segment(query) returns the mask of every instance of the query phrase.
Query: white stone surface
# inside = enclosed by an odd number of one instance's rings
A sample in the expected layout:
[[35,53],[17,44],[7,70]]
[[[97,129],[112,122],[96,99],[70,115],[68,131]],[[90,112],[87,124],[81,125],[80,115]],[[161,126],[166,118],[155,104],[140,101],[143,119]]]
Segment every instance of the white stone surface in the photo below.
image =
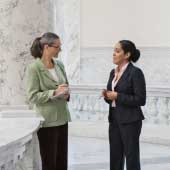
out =
[[0,111],[10,110],[12,111],[15,110],[13,111],[18,110],[28,110],[29,108],[29,106],[27,105],[0,105]]
[[[106,84],[108,80],[109,75],[112,68],[115,68],[115,65],[113,65],[113,59],[112,61],[113,51],[113,47],[89,47],[83,48],[82,46],[81,51],[81,70],[80,68],[81,75],[80,80],[81,84]],[[137,67],[138,65],[143,71],[145,75],[146,81],[147,86],[157,87],[161,86],[165,87],[169,87],[170,85],[170,76],[169,72],[170,68],[170,48],[168,47],[138,47],[141,51],[141,57],[137,63]],[[110,46],[112,45],[111,43]]]
[[[35,134],[33,134],[37,131],[41,124],[42,119],[40,118],[0,118],[0,168],[6,170],[16,170],[23,169],[24,167],[25,170],[31,168],[35,170],[37,170],[38,165],[37,167],[36,163],[39,161],[35,151],[39,148],[35,148],[34,149],[35,144],[37,146],[37,145],[33,139],[34,137],[35,139]],[[29,164],[24,163],[27,162],[30,161]],[[36,162],[35,164],[35,160],[37,160]],[[29,151],[29,156],[28,154]]]
[[[108,138],[108,126],[109,126],[108,122],[98,121],[74,121],[69,124],[69,134],[72,136],[84,137],[88,137],[106,139]],[[170,127],[169,125],[165,125],[147,124],[143,123],[143,125],[141,135],[141,141],[144,142],[155,144],[158,144],[166,146],[170,146],[170,136],[166,134],[170,131]]]
[[[109,170],[109,143],[108,139],[85,138],[77,137],[71,137],[70,135],[69,140],[69,170]],[[152,169],[157,170],[169,170],[170,168],[170,147],[160,145],[145,143],[141,143],[141,169],[144,170],[148,170]]]
[[48,31],[54,31],[61,37],[63,45],[63,51],[61,54],[61,58],[65,64],[68,75],[70,82],[79,82],[80,78],[80,14],[80,0],[61,1],[63,0],[31,0],[27,1],[13,0],[6,0],[0,2],[0,50],[1,54],[0,63],[0,105],[12,105],[25,104],[26,101],[25,96],[25,73],[27,65],[33,60],[30,54],[29,50],[33,40],[37,37]]
[[34,118],[35,116],[35,118],[39,117],[41,119],[40,115],[36,115],[38,114],[34,111],[32,110],[4,110],[0,112],[0,117],[3,118],[3,117],[8,118],[18,118],[16,117],[21,118],[19,117],[25,118],[23,117],[28,118]]
[[110,46],[117,41],[121,39],[130,39],[136,42],[140,46],[146,46],[151,47],[155,46],[157,47],[162,46],[160,47],[170,46],[170,22],[169,18],[170,12],[169,10],[170,2],[169,0],[163,0],[165,1],[159,0],[143,0],[139,1],[133,0],[127,1],[119,0],[121,1],[110,0],[104,1],[92,0],[94,1],[88,0],[81,0],[81,47],[90,47],[99,46],[101,47]]
[[68,76],[70,83],[79,83],[80,79],[80,0],[71,0],[67,1],[59,0],[53,0],[54,10],[54,31],[61,37],[62,43],[62,51],[60,54],[61,59],[65,65]]
[[33,39],[47,31],[52,31],[53,27],[52,16],[53,18],[51,7],[51,1],[47,0],[31,0],[27,1],[13,0],[7,0],[3,1],[0,1],[0,21],[1,19],[0,28],[0,51],[1,55],[0,60],[0,104],[4,105],[11,104],[15,105],[20,104],[25,104],[25,97],[24,82],[26,66],[31,62],[32,58],[29,50]]

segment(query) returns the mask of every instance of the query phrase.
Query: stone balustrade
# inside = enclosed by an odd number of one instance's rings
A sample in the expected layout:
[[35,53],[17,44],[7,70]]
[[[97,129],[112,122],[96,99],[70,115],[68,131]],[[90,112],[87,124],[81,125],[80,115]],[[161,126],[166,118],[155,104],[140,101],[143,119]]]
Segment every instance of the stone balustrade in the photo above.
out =
[[[100,96],[102,89],[106,87],[102,85],[72,85],[71,88],[71,98],[70,107],[72,110],[72,116],[73,120],[78,120],[101,121],[107,121],[108,113],[108,108],[109,110],[108,104],[104,102],[104,101]],[[147,90],[147,97],[146,106],[142,107],[145,117],[146,118],[144,122],[148,123],[159,124],[166,124],[166,125],[170,124],[170,88],[160,87],[148,87]]]
[[[71,93],[70,108],[73,121],[70,124],[69,131],[70,135],[75,136],[89,137],[104,138],[108,138],[108,112],[109,106],[105,103],[103,99],[100,99],[101,90],[106,87],[103,85],[71,85]],[[145,142],[170,146],[170,136],[166,134],[170,129],[170,88],[162,87],[147,87],[147,97],[146,106],[142,107],[145,117],[145,118],[142,130],[141,139],[142,142]]]
[[6,110],[0,112],[0,170],[41,170],[40,166],[41,162],[40,163],[39,148],[36,133],[36,132],[39,128],[40,127],[43,120],[43,118],[41,117],[37,117],[35,116],[33,111],[29,110]]

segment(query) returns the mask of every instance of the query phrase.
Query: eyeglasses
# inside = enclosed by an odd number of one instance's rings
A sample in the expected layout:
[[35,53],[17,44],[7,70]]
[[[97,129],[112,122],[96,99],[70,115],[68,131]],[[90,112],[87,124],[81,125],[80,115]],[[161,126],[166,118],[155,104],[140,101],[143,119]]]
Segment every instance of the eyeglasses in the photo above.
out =
[[59,46],[50,45],[48,46],[53,47],[57,49],[61,47]]

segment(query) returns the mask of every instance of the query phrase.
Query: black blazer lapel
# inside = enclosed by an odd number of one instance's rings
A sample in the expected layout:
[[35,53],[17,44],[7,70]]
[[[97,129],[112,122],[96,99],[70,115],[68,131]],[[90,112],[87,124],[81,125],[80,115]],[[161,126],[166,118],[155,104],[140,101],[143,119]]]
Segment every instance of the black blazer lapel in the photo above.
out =
[[107,90],[112,91],[112,82],[115,75],[114,73],[114,69],[113,69],[110,74],[110,75],[107,85]]

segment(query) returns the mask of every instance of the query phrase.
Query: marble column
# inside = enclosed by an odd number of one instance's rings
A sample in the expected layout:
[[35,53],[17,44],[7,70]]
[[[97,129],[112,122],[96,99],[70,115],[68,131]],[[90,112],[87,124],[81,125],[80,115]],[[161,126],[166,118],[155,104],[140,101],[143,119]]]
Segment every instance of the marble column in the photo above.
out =
[[70,83],[72,84],[76,83],[76,84],[80,82],[80,0],[71,0],[67,1],[59,0],[53,0],[54,8],[54,30],[60,37],[62,41],[62,51],[60,55],[61,60],[64,62]]
[[31,62],[32,58],[29,50],[32,42],[35,37],[39,36],[43,33],[47,31],[53,31],[53,11],[52,0],[1,0],[0,3],[0,64],[0,105],[20,105],[25,103],[25,92],[24,88],[25,76],[25,72],[27,64]]

